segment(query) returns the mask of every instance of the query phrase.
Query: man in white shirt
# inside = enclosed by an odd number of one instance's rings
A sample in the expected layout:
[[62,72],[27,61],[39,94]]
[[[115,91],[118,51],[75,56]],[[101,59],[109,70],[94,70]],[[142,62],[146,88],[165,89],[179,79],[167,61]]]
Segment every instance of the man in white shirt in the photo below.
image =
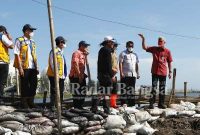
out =
[[136,79],[139,79],[139,68],[138,64],[139,62],[137,54],[133,51],[134,45],[135,44],[131,41],[128,41],[126,44],[126,50],[122,51],[119,57],[119,66],[121,82],[123,86],[121,86],[121,105],[122,105],[127,103],[128,106],[134,106],[135,104],[135,87]]
[[33,39],[32,38],[34,34],[33,31],[37,29],[35,28],[34,28],[29,24],[25,24],[27,25],[24,25],[22,30],[24,34],[22,37],[17,38],[15,43],[14,52],[15,56],[14,67],[18,69],[19,71],[21,82],[21,91],[22,103],[22,107],[27,108],[31,108],[35,107],[34,104],[34,97],[36,93],[37,83],[37,74],[39,74],[39,72],[37,64],[36,49],[36,45]]
[[6,85],[9,69],[9,61],[10,63],[9,53],[8,49],[13,49],[13,45],[12,38],[8,33],[6,29],[7,28],[1,25],[0,26],[0,99],[2,98],[4,90],[5,85]]

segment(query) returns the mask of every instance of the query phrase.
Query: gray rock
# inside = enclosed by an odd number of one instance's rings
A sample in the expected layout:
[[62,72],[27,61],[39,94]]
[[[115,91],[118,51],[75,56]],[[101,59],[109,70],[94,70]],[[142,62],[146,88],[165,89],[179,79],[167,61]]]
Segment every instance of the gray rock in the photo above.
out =
[[26,125],[23,129],[24,132],[28,132],[32,134],[30,135],[47,135],[51,134],[53,130],[52,126],[48,126],[36,125]]
[[87,118],[82,116],[77,116],[79,117],[74,117],[69,120],[72,122],[78,124],[81,122],[89,120]]
[[99,130],[92,132],[88,132],[87,135],[104,135],[106,131],[105,129],[99,129]]
[[[61,124],[63,128],[66,127],[78,127],[78,124],[76,124],[64,119],[62,119]],[[57,121],[58,123],[57,119],[54,119],[53,121],[56,125],[57,127]]]
[[94,116],[93,114],[93,118],[92,116],[89,120],[94,121],[100,121],[105,119],[100,115],[96,114]]
[[31,112],[25,115],[27,116],[25,117],[34,118],[42,117],[42,113],[38,112]]

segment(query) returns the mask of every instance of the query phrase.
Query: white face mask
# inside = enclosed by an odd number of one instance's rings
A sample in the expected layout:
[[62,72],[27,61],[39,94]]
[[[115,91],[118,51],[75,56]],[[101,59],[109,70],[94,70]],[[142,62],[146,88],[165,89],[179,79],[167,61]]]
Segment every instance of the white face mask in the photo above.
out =
[[31,37],[33,37],[34,36],[34,32],[32,32],[28,35]]
[[65,44],[63,44],[63,46],[65,49],[67,45]]
[[132,47],[128,47],[130,48],[127,48],[128,52],[133,52],[133,48]]

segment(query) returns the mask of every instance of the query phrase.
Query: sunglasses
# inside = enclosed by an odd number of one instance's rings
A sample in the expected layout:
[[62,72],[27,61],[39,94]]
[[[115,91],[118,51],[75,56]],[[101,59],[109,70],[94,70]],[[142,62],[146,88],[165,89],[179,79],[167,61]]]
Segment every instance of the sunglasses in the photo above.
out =
[[65,44],[65,41],[61,41],[59,42]]

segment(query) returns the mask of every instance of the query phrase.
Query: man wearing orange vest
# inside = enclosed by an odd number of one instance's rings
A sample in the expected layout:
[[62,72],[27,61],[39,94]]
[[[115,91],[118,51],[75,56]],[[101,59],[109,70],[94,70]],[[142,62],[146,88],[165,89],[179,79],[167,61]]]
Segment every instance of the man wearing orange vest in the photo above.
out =
[[9,53],[8,49],[13,49],[13,45],[12,38],[8,33],[6,29],[7,28],[1,25],[0,28],[0,99],[2,98],[5,85],[6,85],[9,69],[9,61],[10,63]]
[[[67,75],[67,70],[65,58],[63,54],[63,50],[66,46],[65,41],[66,41],[62,36],[58,36],[55,40],[56,44],[56,50],[55,48],[56,53],[57,63],[59,78],[59,85],[60,91],[61,103],[63,100],[64,84],[65,79]],[[53,53],[51,49],[49,56],[49,63],[47,73],[48,77],[50,81],[50,101],[51,109],[54,110],[55,110],[56,93],[55,88],[55,81],[54,72],[53,57]]]
[[33,31],[37,29],[35,28],[34,28],[29,24],[25,24],[27,25],[24,25],[22,30],[24,34],[22,37],[17,38],[15,43],[14,52],[15,56],[14,67],[18,69],[19,71],[21,82],[21,91],[22,103],[22,107],[27,108],[31,108],[35,107],[34,104],[34,97],[36,93],[37,83],[37,76],[39,73],[37,62],[36,51],[36,45],[33,39],[32,38],[34,34]]

